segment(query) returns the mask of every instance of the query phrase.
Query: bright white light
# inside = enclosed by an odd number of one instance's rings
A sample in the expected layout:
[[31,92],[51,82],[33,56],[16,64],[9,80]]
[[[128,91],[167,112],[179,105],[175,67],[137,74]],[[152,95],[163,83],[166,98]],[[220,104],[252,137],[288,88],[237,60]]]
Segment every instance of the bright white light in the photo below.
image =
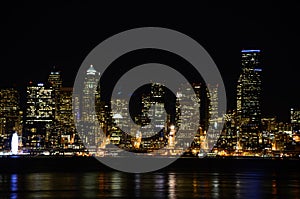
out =
[[16,132],[12,135],[11,146],[12,155],[13,153],[14,155],[18,153],[18,136]]
[[113,119],[122,119],[123,118],[121,114],[117,113],[113,115]]

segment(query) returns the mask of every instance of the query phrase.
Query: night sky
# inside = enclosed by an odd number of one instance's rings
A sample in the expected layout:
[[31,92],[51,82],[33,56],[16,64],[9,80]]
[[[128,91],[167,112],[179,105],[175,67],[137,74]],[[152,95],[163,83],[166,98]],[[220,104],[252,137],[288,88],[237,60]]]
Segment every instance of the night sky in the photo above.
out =
[[263,89],[262,108],[263,116],[277,116],[279,121],[288,121],[290,107],[300,108],[299,97],[299,76],[298,72],[300,51],[299,9],[294,6],[287,8],[273,8],[271,4],[261,7],[257,5],[250,7],[246,4],[238,8],[230,7],[205,7],[197,4],[191,5],[185,4],[167,5],[155,4],[150,2],[134,6],[118,4],[111,6],[98,3],[82,1],[68,1],[64,3],[13,3],[2,5],[0,14],[1,34],[0,52],[1,60],[0,87],[15,85],[22,93],[29,80],[45,82],[52,66],[56,66],[62,71],[64,86],[72,86],[78,69],[87,54],[103,40],[119,32],[133,28],[148,26],[156,26],[174,29],[183,33],[197,40],[209,53],[218,67],[223,77],[227,92],[229,109],[233,109],[235,105],[235,97],[236,83],[241,70],[241,49],[260,49],[262,53],[262,72]]

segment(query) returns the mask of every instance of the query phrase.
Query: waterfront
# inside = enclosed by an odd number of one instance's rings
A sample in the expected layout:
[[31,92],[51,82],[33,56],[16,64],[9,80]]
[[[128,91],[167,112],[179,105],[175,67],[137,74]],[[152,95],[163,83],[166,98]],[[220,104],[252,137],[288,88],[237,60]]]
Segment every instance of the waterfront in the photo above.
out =
[[[98,160],[93,157],[71,156],[2,156],[0,159],[0,169],[1,173],[17,173],[48,172],[86,172],[113,171],[115,170],[103,164],[102,162],[106,162],[115,158],[118,158],[123,164],[130,165],[134,164],[136,160],[126,157],[103,158]],[[159,170],[165,172],[172,171],[176,172],[179,171],[196,172],[201,171],[214,172],[225,171],[223,172],[234,171],[242,172],[249,171],[256,171],[265,170],[277,172],[283,170],[298,171],[300,167],[300,159],[284,158],[273,158],[251,157],[218,157],[196,158],[185,158],[174,159],[174,162],[166,167]],[[143,157],[138,161],[156,162],[167,160],[163,158],[156,158],[148,157],[150,158]]]
[[170,165],[157,171],[148,173],[135,174],[120,172],[107,167],[100,163],[93,157],[85,157],[37,156],[33,157],[27,156],[20,157],[14,156],[0,158],[0,198],[297,198],[300,193],[300,159],[236,157],[204,158],[180,158]]
[[295,198],[299,197],[300,191],[300,174],[296,171],[282,170],[278,171],[266,170],[254,170],[250,169],[247,171],[225,171],[221,170],[212,172],[202,171],[160,171],[151,173],[139,174],[131,174],[114,171],[85,172],[81,173],[77,172],[54,172],[32,173],[13,173],[1,174],[0,179],[0,197],[3,198],[118,198],[122,197],[131,198],[135,198],[139,197],[144,198]]

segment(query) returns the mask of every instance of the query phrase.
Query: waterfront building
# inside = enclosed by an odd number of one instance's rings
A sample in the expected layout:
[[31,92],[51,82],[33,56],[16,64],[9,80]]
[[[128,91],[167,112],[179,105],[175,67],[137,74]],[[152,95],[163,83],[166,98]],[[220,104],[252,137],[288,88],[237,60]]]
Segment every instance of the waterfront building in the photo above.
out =
[[239,77],[238,81],[237,90],[237,125],[239,137],[239,141],[243,149],[248,150],[254,150],[258,149],[259,141],[259,134],[261,130],[261,72],[262,70],[260,64],[260,50],[242,50],[241,52],[242,58],[241,62],[242,68],[242,72]]
[[48,77],[48,81],[49,85],[53,90],[53,96],[55,105],[54,109],[55,119],[57,119],[58,115],[57,110],[58,112],[59,106],[59,102],[60,90],[62,86],[62,81],[61,72],[54,67],[53,68]]
[[[200,86],[197,84],[193,84],[192,87],[186,84],[187,85],[182,85],[180,90],[176,93],[176,97],[178,98],[178,102],[176,110],[180,112],[179,118],[178,120],[178,124],[180,132],[179,134],[176,134],[176,138],[178,147],[186,148],[191,146],[190,139],[188,138],[195,137],[200,126]],[[199,118],[198,122],[193,122],[198,120],[195,118]]]
[[25,125],[25,134],[24,136],[26,140],[26,146],[28,149],[35,150],[45,149],[49,147],[49,141],[51,130],[54,120],[55,103],[54,98],[53,88],[47,86],[42,83],[34,84],[31,81],[27,87],[26,96],[26,102]]
[[[10,144],[11,138],[13,133],[16,132],[20,139],[22,138],[22,119],[23,113],[20,108],[20,96],[18,91],[14,88],[4,88],[0,90],[0,150],[8,150],[11,148]],[[22,143],[21,141],[20,144]]]
[[[104,136],[101,132],[100,128],[101,128],[97,113],[100,109],[100,88],[98,83],[100,79],[100,73],[96,71],[92,65],[90,65],[86,72],[84,82],[83,93],[80,99],[79,110],[79,115],[76,116],[79,117],[79,121],[78,132],[83,143],[88,148],[91,153],[95,153],[100,145],[101,146],[103,141],[105,140]],[[95,101],[91,101],[92,97],[90,96],[94,96]],[[95,107],[91,106],[94,103]]]

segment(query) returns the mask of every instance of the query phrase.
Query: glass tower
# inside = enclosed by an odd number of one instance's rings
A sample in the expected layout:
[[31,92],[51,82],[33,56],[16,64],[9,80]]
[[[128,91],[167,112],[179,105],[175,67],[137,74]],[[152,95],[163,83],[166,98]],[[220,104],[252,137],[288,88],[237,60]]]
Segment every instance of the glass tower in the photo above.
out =
[[50,85],[53,89],[53,93],[55,105],[55,119],[58,119],[58,112],[57,112],[59,108],[59,103],[60,89],[62,86],[62,80],[60,71],[56,70],[54,66],[53,69],[49,75],[48,80],[48,81]]
[[55,105],[53,94],[53,90],[51,87],[47,87],[42,83],[38,83],[36,86],[31,83],[27,88],[26,99],[27,97],[26,108],[25,123],[26,145],[29,149],[33,150],[38,149],[43,149],[47,148],[50,134],[50,129],[53,124],[54,119],[54,115]]
[[242,132],[242,140],[244,143],[244,147],[249,149],[253,149],[257,147],[258,141],[258,134],[260,130],[261,122],[261,73],[262,69],[260,67],[260,50],[241,50],[242,58],[241,62],[242,66],[242,72],[239,77],[238,81],[237,90],[237,112],[238,132]]
[[[84,84],[83,93],[80,105],[81,109],[80,120],[81,127],[79,131],[82,140],[92,153],[96,151],[98,147],[104,139],[102,137],[100,130],[100,124],[95,111],[99,111],[100,101],[100,87],[98,86],[98,82],[100,78],[100,73],[96,71],[91,64],[86,72],[85,77]],[[92,100],[91,96],[94,96],[94,102]],[[93,105],[92,107],[93,103],[95,107]]]

